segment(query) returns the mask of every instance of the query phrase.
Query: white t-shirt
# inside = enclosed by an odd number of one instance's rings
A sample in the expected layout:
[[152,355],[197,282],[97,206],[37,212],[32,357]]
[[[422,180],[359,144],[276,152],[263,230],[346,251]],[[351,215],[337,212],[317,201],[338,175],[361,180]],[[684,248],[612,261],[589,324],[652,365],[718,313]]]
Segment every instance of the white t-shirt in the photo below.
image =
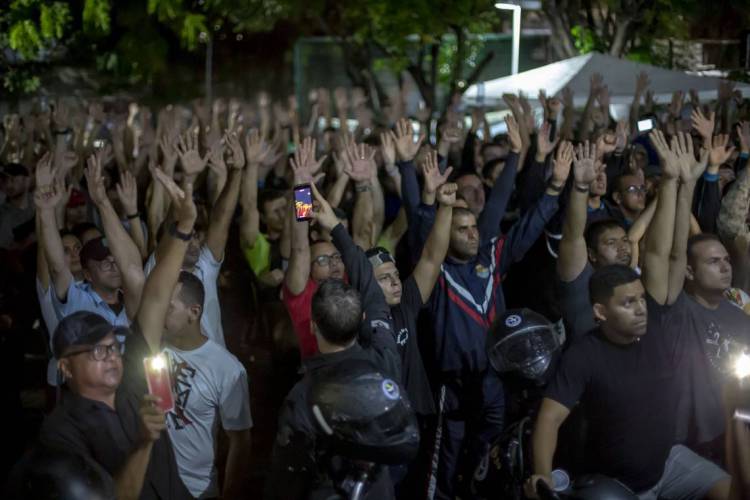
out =
[[[192,273],[201,280],[204,288],[204,299],[203,310],[201,320],[201,328],[204,335],[220,345],[226,346],[221,321],[221,313],[218,295],[217,282],[222,263],[216,260],[208,247],[204,245],[201,249],[199,258]],[[147,277],[155,266],[155,254],[152,253],[145,265],[144,271]]]
[[170,359],[175,396],[175,409],[167,413],[167,425],[181,478],[191,494],[197,498],[219,497],[217,474],[214,464],[217,433],[220,425],[225,431],[237,431],[252,428],[252,422],[249,403],[249,390],[246,372],[242,364],[228,351],[209,339],[199,348],[189,351],[182,351],[168,345],[165,350]]

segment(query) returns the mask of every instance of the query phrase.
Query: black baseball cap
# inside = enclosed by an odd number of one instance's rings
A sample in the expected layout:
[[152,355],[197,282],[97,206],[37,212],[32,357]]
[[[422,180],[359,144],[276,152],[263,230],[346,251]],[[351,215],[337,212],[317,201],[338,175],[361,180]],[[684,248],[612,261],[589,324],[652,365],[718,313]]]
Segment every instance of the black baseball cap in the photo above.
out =
[[381,265],[392,261],[395,265],[395,262],[392,256],[388,250],[382,247],[375,247],[370,249],[366,252],[366,256],[374,269]]
[[24,165],[17,163],[8,163],[4,164],[0,170],[0,175],[7,177],[20,176],[30,176],[29,171]]
[[127,336],[129,330],[124,327],[116,327],[111,324],[100,315],[87,311],[78,311],[62,319],[58,325],[53,336],[53,353],[56,359],[60,359],[70,347],[79,346],[94,345],[110,333]]
[[88,241],[81,249],[79,256],[80,256],[81,265],[85,267],[88,261],[92,260],[97,261],[104,261],[111,253],[109,249],[107,240],[103,237],[99,237]]

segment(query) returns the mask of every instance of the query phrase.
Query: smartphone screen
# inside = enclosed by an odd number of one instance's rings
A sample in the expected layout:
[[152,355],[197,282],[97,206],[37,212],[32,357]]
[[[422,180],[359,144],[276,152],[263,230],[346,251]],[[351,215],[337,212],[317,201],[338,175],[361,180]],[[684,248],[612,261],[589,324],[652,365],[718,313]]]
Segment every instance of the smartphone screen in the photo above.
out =
[[161,398],[159,406],[164,412],[171,411],[174,407],[174,396],[172,390],[172,383],[170,373],[170,365],[167,357],[163,354],[159,354],[151,357],[144,358],[144,366],[149,392],[149,394],[157,396]]
[[654,120],[651,118],[647,118],[649,119],[639,120],[637,123],[638,131],[641,132],[645,132],[649,131],[654,128]]
[[312,219],[312,211],[313,207],[312,200],[312,192],[309,184],[302,185],[298,185],[294,187],[294,198],[296,221],[304,221]]

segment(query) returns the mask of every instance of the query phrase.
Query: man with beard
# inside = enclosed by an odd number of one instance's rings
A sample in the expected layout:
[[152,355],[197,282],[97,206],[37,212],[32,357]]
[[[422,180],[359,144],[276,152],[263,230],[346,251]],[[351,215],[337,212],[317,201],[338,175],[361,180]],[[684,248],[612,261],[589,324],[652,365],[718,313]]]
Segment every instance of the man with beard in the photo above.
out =
[[[545,192],[534,207],[527,211],[505,235],[497,232],[513,187],[521,144],[520,134],[515,120],[508,119],[508,133],[511,145],[511,152],[496,185],[501,186],[498,206],[482,214],[481,228],[472,210],[453,207],[448,256],[442,266],[438,283],[428,304],[435,323],[435,356],[439,368],[440,442],[436,444],[437,478],[431,477],[430,494],[438,498],[453,498],[456,494],[460,463],[470,475],[493,438],[501,431],[504,407],[501,382],[487,368],[485,341],[487,329],[497,315],[504,311],[505,303],[501,281],[511,264],[521,259],[543,232],[544,227],[558,209],[558,197],[568,177],[573,154],[569,146],[561,147],[553,163],[552,174]],[[464,450],[468,450],[469,460],[459,459]]]
[[597,166],[596,146],[587,143],[583,146],[582,154],[574,163],[574,182],[570,194],[559,250],[557,265],[558,296],[562,315],[568,326],[571,337],[575,338],[583,335],[595,327],[594,316],[588,293],[588,282],[595,269],[607,265],[617,264],[631,265],[631,245],[625,228],[615,220],[607,219],[595,221],[586,229],[587,214],[592,190],[601,188],[599,178],[601,168]]

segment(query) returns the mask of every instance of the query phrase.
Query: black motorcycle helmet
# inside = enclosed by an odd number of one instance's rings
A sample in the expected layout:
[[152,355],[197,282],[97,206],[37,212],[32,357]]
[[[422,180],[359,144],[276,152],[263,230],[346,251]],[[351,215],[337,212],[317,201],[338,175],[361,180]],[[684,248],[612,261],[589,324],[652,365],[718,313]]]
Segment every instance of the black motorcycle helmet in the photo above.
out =
[[349,360],[314,371],[309,400],[314,418],[320,428],[331,440],[334,451],[338,454],[351,459],[389,465],[408,463],[416,457],[419,445],[419,432],[415,415],[405,395],[397,382],[385,376],[370,362],[363,360]]
[[572,491],[570,498],[577,500],[636,500],[639,498],[620,482],[612,478],[600,475],[586,475],[577,477],[573,484]]
[[491,327],[487,339],[486,347],[488,359],[494,369],[499,372],[516,372],[528,379],[536,381],[544,380],[544,376],[552,362],[553,358],[564,342],[564,331],[553,324],[543,316],[528,308],[508,310],[498,317]]

